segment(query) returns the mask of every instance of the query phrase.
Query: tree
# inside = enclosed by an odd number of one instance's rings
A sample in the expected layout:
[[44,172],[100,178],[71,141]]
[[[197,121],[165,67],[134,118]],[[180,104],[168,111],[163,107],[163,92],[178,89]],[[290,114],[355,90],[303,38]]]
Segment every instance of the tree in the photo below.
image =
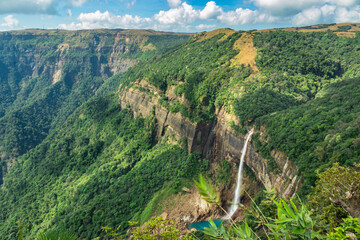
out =
[[173,240],[178,239],[189,240],[194,239],[190,236],[187,236],[181,237],[181,233],[178,229],[176,224],[174,220],[165,220],[160,217],[153,217],[142,226],[135,229],[132,233],[132,238],[135,240],[155,240],[160,239]]
[[350,214],[352,216],[356,218],[360,218],[360,164],[355,164],[354,167],[342,167],[336,162],[332,167],[323,172],[318,175],[319,179],[316,183],[316,186],[312,195],[313,200],[312,201],[315,210],[323,211],[319,207],[319,202],[327,202],[340,207]]

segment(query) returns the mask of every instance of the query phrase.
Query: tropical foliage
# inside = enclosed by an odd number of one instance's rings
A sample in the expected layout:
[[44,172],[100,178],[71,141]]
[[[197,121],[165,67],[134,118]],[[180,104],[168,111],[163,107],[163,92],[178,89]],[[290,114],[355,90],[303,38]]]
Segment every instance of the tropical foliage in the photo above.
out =
[[[250,228],[246,220],[240,225],[230,220],[228,227],[224,227],[224,222],[218,226],[210,219],[210,227],[204,229],[204,233],[212,239],[222,239],[226,240],[235,239],[244,239],[248,240],[257,239],[272,239],[279,240],[302,239],[357,239],[360,235],[360,223],[359,219],[348,216],[340,226],[332,229],[327,229],[328,235],[321,234],[321,225],[317,224],[315,220],[313,220],[314,214],[300,201],[299,207],[292,199],[288,200],[281,199],[277,200],[269,192],[269,196],[276,210],[274,213],[266,216],[263,211],[265,210],[264,206],[269,206],[269,202],[259,206],[253,201],[252,211],[258,218],[259,225],[263,225],[265,236],[261,238],[257,233],[260,230],[254,230]],[[214,201],[214,197],[217,195],[215,189],[211,184],[206,182],[200,174],[200,181],[196,183],[200,193],[209,204],[214,204],[218,205],[219,201]],[[320,184],[324,176],[320,176],[321,180],[317,183]]]
[[[179,34],[165,34],[139,30],[136,34],[120,30],[108,30],[67,32],[55,31],[0,33],[0,235],[9,239],[24,238],[47,239],[76,237],[60,229],[67,229],[82,239],[105,238],[125,238],[132,235],[134,239],[179,239],[181,234],[172,221],[152,217],[154,202],[159,201],[161,193],[175,194],[196,175],[209,170],[209,162],[201,158],[200,154],[188,153],[186,140],[176,141],[167,137],[157,138],[158,123],[153,112],[146,116],[134,117],[130,108],[121,109],[119,97],[112,92],[133,87],[158,98],[159,105],[194,122],[210,126],[217,125],[217,114],[221,109],[241,120],[228,122],[236,134],[244,135],[249,126],[256,127],[259,133],[253,136],[254,145],[261,155],[268,160],[268,169],[277,173],[279,169],[271,154],[275,150],[283,151],[296,167],[303,180],[299,198],[284,200],[272,194],[255,201],[244,222],[236,223],[231,220],[218,226],[214,222],[203,232],[209,237],[217,239],[342,239],[359,237],[359,166],[360,146],[360,34],[353,38],[339,37],[331,31],[310,33],[278,31],[245,33],[252,36],[258,53],[255,61],[260,72],[247,66],[232,63],[239,51],[233,48],[244,32],[202,38]],[[222,209],[219,192],[201,175],[196,184],[204,199]],[[229,163],[221,159],[217,164],[220,170],[211,172],[218,185],[228,187],[231,179]],[[125,60],[127,66],[140,62],[123,74],[113,75],[109,64],[117,47],[121,53],[118,60]],[[134,222],[145,223],[126,235],[127,230],[134,226]],[[58,80],[53,73],[61,68],[62,74]],[[309,201],[303,198],[310,193],[314,194]],[[133,36],[126,40],[127,33]]]
[[17,222],[19,218],[24,219],[24,236],[35,236],[40,229],[45,231],[48,227],[55,226],[75,232],[82,238],[92,238],[100,235],[102,226],[120,226],[123,233],[128,227],[128,221],[139,217],[154,194],[163,188],[168,181],[172,183],[167,185],[173,193],[177,193],[182,185],[180,182],[185,182],[200,171],[207,169],[207,161],[201,159],[199,155],[193,154],[188,155],[187,151],[182,142],[174,145],[164,142],[156,143],[154,139],[156,122],[153,116],[149,116],[145,119],[140,117],[134,119],[129,110],[119,108],[118,96],[112,95],[106,97],[96,98],[86,103],[74,113],[58,131],[53,133],[42,143],[32,151],[20,158],[11,168],[0,191],[0,235],[14,237],[17,232]]
[[[25,153],[43,141],[51,131],[58,129],[73,112],[83,103],[96,94],[106,95],[115,91],[119,85],[120,74],[115,78],[110,78],[114,73],[124,71],[139,60],[145,60],[166,50],[187,41],[189,35],[177,34],[164,34],[151,31],[93,30],[76,32],[72,31],[36,31],[26,30],[28,31],[4,32],[0,33],[0,156],[0,176],[6,171],[5,167],[12,159]],[[117,69],[113,70],[112,61],[116,61]],[[145,46],[151,44],[152,48],[146,50]]]

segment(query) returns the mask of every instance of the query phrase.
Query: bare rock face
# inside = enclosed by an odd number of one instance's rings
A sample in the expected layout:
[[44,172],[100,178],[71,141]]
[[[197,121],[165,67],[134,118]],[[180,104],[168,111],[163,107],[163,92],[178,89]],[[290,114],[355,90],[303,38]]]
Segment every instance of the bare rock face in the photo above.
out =
[[[167,133],[172,135],[177,139],[187,138],[189,152],[200,152],[207,158],[217,160],[227,160],[234,163],[239,163],[243,146],[245,141],[245,137],[237,134],[229,127],[229,122],[235,119],[235,117],[227,113],[222,108],[218,112],[217,124],[204,124],[193,123],[187,119],[183,118],[180,113],[173,113],[158,104],[159,97],[155,95],[153,96],[141,91],[136,88],[131,88],[127,91],[120,92],[121,102],[122,107],[130,106],[133,112],[135,117],[139,115],[146,116],[154,112],[156,118],[158,122],[158,138]],[[291,160],[288,159],[285,154],[278,151],[273,151],[272,154],[278,166],[282,171],[275,173],[269,170],[268,164],[268,160],[261,157],[258,152],[250,141],[244,163],[252,169],[257,179],[264,185],[267,190],[275,189],[277,193],[285,197],[289,197],[295,193],[301,182],[301,178],[296,175],[297,169],[291,164]],[[142,82],[142,87],[147,87],[146,83]],[[157,91],[151,88],[152,92]]]
[[[203,141],[207,136],[208,126],[206,125],[196,124],[182,117],[180,113],[174,113],[161,106],[158,102],[159,97],[156,95],[152,95],[142,92],[136,88],[131,88],[128,90],[120,93],[121,105],[123,109],[128,105],[134,113],[134,118],[140,115],[147,116],[153,112],[157,120],[158,127],[157,132],[158,138],[166,134],[173,135],[178,140],[185,138],[187,139],[189,152],[201,152],[201,147],[206,143]],[[145,83],[141,83],[143,87]],[[156,92],[153,88],[153,93]]]
[[[269,170],[268,164],[268,160],[261,157],[250,140],[245,159],[245,164],[252,169],[253,172],[256,177],[264,186],[268,190],[275,189],[277,193],[283,197],[287,198],[296,192],[301,180],[296,174],[297,170],[291,163],[284,153],[273,151],[272,154],[279,168],[281,168],[283,172],[275,173]],[[235,120],[235,117],[230,115],[223,110],[225,109],[220,109],[218,115],[218,119],[217,123],[212,130],[210,134],[203,152],[204,156],[211,159],[219,159],[217,160],[225,159],[234,163],[239,163],[246,136],[237,135],[231,128],[228,123]]]
[[[35,32],[24,32],[23,35],[12,33],[5,33],[0,36],[0,40],[7,41],[25,40],[42,38],[49,38],[50,45],[35,44],[27,47],[27,41],[22,44],[15,45],[8,49],[0,49],[3,51],[11,51],[17,53],[13,56],[14,62],[13,66],[22,75],[34,78],[40,76],[45,76],[51,79],[51,84],[59,83],[69,70],[65,67],[69,63],[76,68],[71,73],[71,75],[84,71],[83,68],[91,69],[91,75],[100,77],[106,79],[117,73],[124,72],[130,67],[134,66],[139,61],[130,55],[136,51],[131,46],[141,46],[147,41],[147,37],[117,32],[117,34],[111,32],[107,33],[98,33],[94,39],[89,35],[74,45],[74,41],[67,42],[68,39],[63,39],[64,42],[56,45],[56,41],[47,34],[41,36],[42,32],[39,33]],[[62,32],[59,32],[59,39],[69,37],[74,37],[68,32],[69,36]],[[109,41],[113,41],[113,45],[108,44]]]
[[[218,118],[216,123],[194,123],[189,120],[182,117],[180,113],[173,113],[161,106],[158,102],[159,97],[156,93],[160,92],[152,86],[148,85],[144,80],[129,89],[119,92],[122,108],[129,107],[133,112],[135,117],[140,115],[145,116],[152,114],[156,117],[158,125],[157,133],[158,139],[167,134],[173,135],[178,140],[186,138],[189,152],[200,152],[204,157],[217,161],[226,160],[233,164],[237,172],[237,165],[239,164],[241,155],[245,140],[245,136],[236,134],[233,129],[229,126],[229,121],[236,121],[236,117],[225,112],[224,108],[217,111]],[[250,140],[248,146],[245,163],[253,172],[257,180],[263,184],[267,190],[275,189],[278,194],[287,198],[296,193],[297,189],[301,183],[301,178],[296,175],[297,170],[291,163],[285,154],[278,151],[273,151],[272,154],[280,170],[276,173],[269,170],[268,164],[268,160],[261,157]],[[181,208],[182,214],[181,219],[179,214],[171,214],[167,212],[170,217],[177,219],[178,223],[191,222],[202,220],[206,220],[210,215],[213,219],[216,217],[215,210],[207,206],[200,212],[187,212],[185,208]],[[227,189],[219,189],[222,193],[222,197],[230,195],[233,190]],[[138,90],[138,86],[150,90],[153,94]],[[227,205],[227,200],[223,200],[224,206],[228,206]],[[191,195],[194,193],[189,193],[185,195]],[[236,178],[232,181],[236,183]],[[233,174],[234,178],[237,174]]]

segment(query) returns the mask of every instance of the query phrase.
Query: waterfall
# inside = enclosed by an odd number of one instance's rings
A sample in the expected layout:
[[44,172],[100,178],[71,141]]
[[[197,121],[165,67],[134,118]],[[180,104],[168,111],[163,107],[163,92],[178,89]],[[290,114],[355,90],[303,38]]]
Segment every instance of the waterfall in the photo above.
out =
[[241,156],[239,168],[238,172],[237,183],[234,195],[233,202],[233,206],[232,204],[229,210],[229,212],[230,218],[234,214],[238,207],[238,205],[240,201],[240,196],[242,181],[242,175],[243,163],[245,158],[248,142],[249,141],[251,136],[254,133],[251,131],[248,136],[242,150],[242,154]]

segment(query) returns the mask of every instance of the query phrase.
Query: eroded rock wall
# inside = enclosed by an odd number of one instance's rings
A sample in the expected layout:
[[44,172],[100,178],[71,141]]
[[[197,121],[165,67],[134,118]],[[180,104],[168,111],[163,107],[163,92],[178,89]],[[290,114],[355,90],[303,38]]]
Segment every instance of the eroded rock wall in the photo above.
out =
[[[189,120],[182,117],[180,113],[175,113],[171,112],[159,104],[158,101],[159,97],[156,93],[156,89],[151,89],[154,94],[150,94],[141,91],[137,88],[131,88],[127,90],[120,92],[120,96],[122,108],[129,106],[133,112],[135,117],[140,115],[147,116],[152,113],[154,114],[157,120],[158,129],[157,130],[157,136],[160,137],[166,134],[174,136],[178,140],[186,138],[189,153],[192,152],[201,152],[206,143],[206,140],[210,131],[210,126],[207,124],[199,124],[193,123]],[[142,82],[142,87],[146,86]]]
[[[296,175],[297,169],[291,163],[285,154],[278,151],[274,151],[271,153],[275,160],[278,167],[282,171],[275,172],[270,170],[268,166],[268,160],[261,157],[251,141],[250,140],[245,159],[245,164],[251,168],[257,178],[264,186],[268,190],[275,189],[278,194],[287,198],[293,195],[301,182],[301,178]],[[230,121],[236,121],[235,117],[225,112],[224,109],[220,109],[218,113],[218,119],[216,124],[213,128],[207,140],[207,143],[203,151],[204,156],[210,159],[220,160],[224,159],[235,164],[239,163],[246,136],[236,134],[229,124]]]
[[[180,113],[174,113],[169,111],[158,103],[159,98],[158,94],[159,90],[143,81],[137,83],[129,89],[121,91],[119,93],[122,108],[129,107],[133,112],[135,117],[141,115],[145,117],[153,113],[157,120],[157,137],[160,138],[166,135],[173,135],[177,140],[186,139],[189,153],[194,152],[200,152],[206,158],[213,160],[212,166],[221,166],[220,162],[224,160],[229,161],[233,166],[231,174],[233,180],[230,186],[220,186],[218,190],[221,194],[222,205],[226,210],[229,206],[229,201],[233,196],[242,149],[246,140],[246,136],[236,134],[229,124],[231,120],[237,122],[236,117],[227,113],[223,108],[217,111],[217,121],[212,123],[194,123],[189,120],[182,117]],[[245,176],[243,183],[244,188],[253,192],[260,191],[261,189],[259,181],[268,191],[274,189],[280,195],[287,198],[295,194],[301,182],[301,178],[296,175],[297,171],[285,154],[275,150],[271,153],[276,162],[279,170],[275,172],[270,171],[268,164],[268,160],[261,157],[251,140],[248,145],[245,163],[253,172],[257,180],[255,184],[251,178]],[[213,206],[206,204],[195,188],[191,192],[187,192],[184,196],[180,194],[168,200],[176,203],[176,208],[171,207],[163,209],[162,216],[166,218],[171,218],[176,220],[181,229],[186,230],[186,226],[190,223],[219,218],[225,215],[221,210]],[[251,200],[243,194],[244,198],[242,204],[249,206]],[[240,207],[234,216],[239,220],[243,217]],[[166,95],[169,99],[175,97],[167,91]],[[215,173],[215,169],[211,170]]]
[[[158,122],[158,137],[168,134],[173,135],[177,140],[187,138],[188,148],[188,152],[201,152],[204,157],[217,161],[226,160],[232,163],[236,167],[240,160],[242,150],[246,137],[235,133],[229,125],[229,121],[236,121],[235,117],[229,114],[222,108],[217,112],[218,118],[216,123],[193,123],[187,119],[183,118],[180,113],[173,113],[161,106],[158,102],[159,97],[155,94],[151,95],[136,88],[130,88],[129,90],[120,92],[121,103],[123,108],[129,106],[134,113],[135,117],[139,115],[146,116],[153,112]],[[270,171],[268,164],[268,160],[262,158],[250,140],[245,160],[245,164],[251,168],[257,178],[264,186],[268,190],[275,189],[277,193],[284,197],[290,197],[295,193],[301,182],[301,178],[297,174],[297,169],[291,164],[291,160],[288,159],[286,155],[278,151],[273,151],[272,154],[280,170],[276,172]],[[150,92],[157,92],[154,88]],[[142,87],[146,86],[142,83]]]

